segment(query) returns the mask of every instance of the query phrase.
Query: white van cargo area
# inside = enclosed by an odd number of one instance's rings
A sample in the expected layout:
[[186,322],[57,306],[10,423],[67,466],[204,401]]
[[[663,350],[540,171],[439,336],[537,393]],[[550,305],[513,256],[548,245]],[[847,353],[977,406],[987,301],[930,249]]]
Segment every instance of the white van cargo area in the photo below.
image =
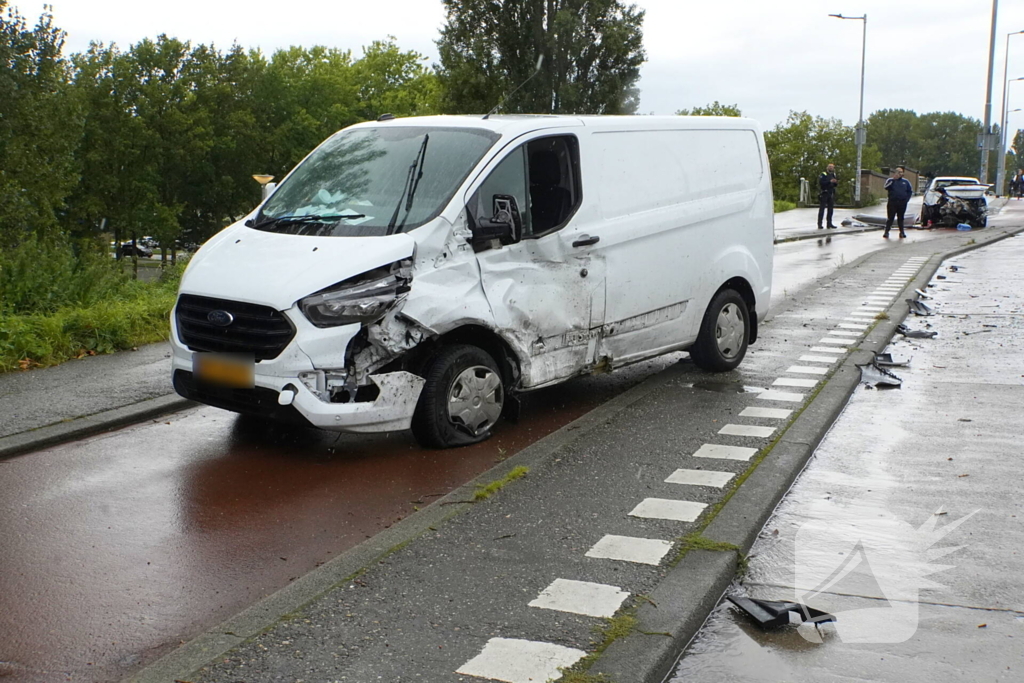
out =
[[436,117],[359,123],[332,136],[301,162],[251,215],[221,232],[198,251],[183,277],[172,324],[173,384],[182,396],[230,410],[350,432],[412,429],[419,442],[432,448],[464,445],[486,439],[508,404],[527,391],[675,351],[688,350],[695,363],[709,371],[728,371],[738,366],[767,311],[771,286],[774,207],[762,134],[755,122],[734,117]]

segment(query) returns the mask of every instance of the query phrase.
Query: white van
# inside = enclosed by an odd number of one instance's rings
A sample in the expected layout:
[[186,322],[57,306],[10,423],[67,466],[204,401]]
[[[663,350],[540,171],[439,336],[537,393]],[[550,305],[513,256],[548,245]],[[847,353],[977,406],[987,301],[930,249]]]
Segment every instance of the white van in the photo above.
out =
[[770,305],[773,244],[773,206],[768,163],[759,126],[749,119],[709,117],[438,116],[362,123],[335,133],[298,165],[252,215],[220,232],[197,252],[183,277],[172,321],[173,383],[181,396],[230,410],[301,422],[336,431],[369,432],[408,429],[427,447],[451,447],[485,440],[502,413],[521,393],[687,348],[696,365],[713,372],[733,369],[740,363]]

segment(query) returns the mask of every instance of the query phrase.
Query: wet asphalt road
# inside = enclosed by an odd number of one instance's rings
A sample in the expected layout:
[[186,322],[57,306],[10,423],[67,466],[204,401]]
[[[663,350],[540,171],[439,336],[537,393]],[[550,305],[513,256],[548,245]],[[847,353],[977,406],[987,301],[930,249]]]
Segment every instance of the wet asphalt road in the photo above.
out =
[[[0,463],[0,513],[2,573],[0,577],[0,676],[12,681],[108,681],[151,661],[205,627],[218,622],[473,477],[494,464],[677,360],[679,353],[608,375],[587,378],[529,396],[520,424],[503,423],[492,440],[457,452],[422,451],[408,435],[342,436],[309,430],[278,430],[210,408],[193,409],[163,419]],[[775,306],[844,264],[887,245],[876,232],[777,245],[773,302]],[[928,240],[932,233],[911,232],[911,240]]]

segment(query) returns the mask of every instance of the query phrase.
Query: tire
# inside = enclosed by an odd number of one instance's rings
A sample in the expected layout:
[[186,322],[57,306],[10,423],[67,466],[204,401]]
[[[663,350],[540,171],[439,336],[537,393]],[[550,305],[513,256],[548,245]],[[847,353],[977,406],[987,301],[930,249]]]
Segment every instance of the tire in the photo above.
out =
[[750,324],[748,306],[739,293],[731,289],[723,289],[716,294],[704,315],[697,340],[690,349],[690,355],[695,364],[704,371],[721,372],[732,370],[739,366],[745,355],[750,335]]
[[449,448],[473,444],[487,439],[500,416],[504,405],[504,388],[501,375],[496,363],[490,355],[477,347],[469,345],[453,345],[442,349],[427,362],[423,376],[426,381],[418,401],[411,426],[414,437],[422,446],[430,448]]

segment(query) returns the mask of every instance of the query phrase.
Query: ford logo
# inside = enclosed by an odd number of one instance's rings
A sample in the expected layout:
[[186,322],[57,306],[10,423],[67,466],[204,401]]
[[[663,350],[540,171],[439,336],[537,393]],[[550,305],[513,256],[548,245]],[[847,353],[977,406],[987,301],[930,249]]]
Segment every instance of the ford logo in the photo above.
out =
[[234,321],[234,317],[230,312],[223,310],[214,310],[207,314],[207,320],[211,323],[218,326],[225,327],[229,325]]

